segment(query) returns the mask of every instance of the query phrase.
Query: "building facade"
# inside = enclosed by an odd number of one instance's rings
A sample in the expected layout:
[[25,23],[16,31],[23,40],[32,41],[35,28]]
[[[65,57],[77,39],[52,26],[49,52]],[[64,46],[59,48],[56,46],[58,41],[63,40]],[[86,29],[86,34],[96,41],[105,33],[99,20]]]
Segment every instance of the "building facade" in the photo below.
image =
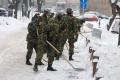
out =
[[[94,11],[99,12],[103,14],[105,14],[109,16],[111,15],[111,7],[109,1],[110,0],[88,0],[87,11]],[[70,7],[77,7],[79,10],[80,6],[80,0],[45,0],[47,6],[50,5],[51,5],[51,6],[56,4],[57,1],[66,1],[67,2],[67,6]]]
[[111,11],[111,7],[109,1],[110,0],[88,0],[88,10],[91,11],[95,11],[99,12],[103,14],[105,14],[109,16],[112,14]]

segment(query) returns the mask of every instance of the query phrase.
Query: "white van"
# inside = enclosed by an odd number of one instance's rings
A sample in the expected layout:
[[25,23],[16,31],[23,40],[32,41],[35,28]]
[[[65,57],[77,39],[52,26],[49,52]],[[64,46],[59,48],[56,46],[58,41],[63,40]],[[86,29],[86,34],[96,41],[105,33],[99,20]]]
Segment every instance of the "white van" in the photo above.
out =
[[56,3],[56,12],[59,13],[63,13],[64,15],[66,8],[66,2],[64,1],[60,1]]

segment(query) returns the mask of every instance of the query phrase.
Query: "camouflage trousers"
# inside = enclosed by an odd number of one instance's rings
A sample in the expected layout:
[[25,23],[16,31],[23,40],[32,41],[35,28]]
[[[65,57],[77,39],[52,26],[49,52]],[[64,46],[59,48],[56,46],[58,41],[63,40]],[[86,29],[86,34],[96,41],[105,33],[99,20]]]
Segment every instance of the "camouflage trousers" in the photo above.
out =
[[36,53],[37,53],[38,47],[38,46],[37,42],[27,42],[27,49],[28,51],[27,52],[26,59],[30,59],[32,55],[33,51],[34,48]]
[[38,46],[37,55],[36,56],[35,63],[38,64],[41,62],[43,56],[46,51],[46,42],[42,40],[41,42],[39,39]]
[[74,36],[70,36],[68,37],[69,49],[69,55],[73,55],[74,53],[74,43],[75,41]]
[[37,64],[42,60],[44,53],[48,52],[47,53],[48,61],[48,64],[52,64],[54,60],[54,56],[55,52],[53,48],[49,45],[47,43],[43,44],[41,44],[43,43],[39,44],[38,49],[38,51],[35,62]]
[[[54,59],[56,51],[48,44],[47,45],[47,54],[48,60],[48,64],[53,64]],[[51,44],[52,44],[52,43],[51,42]],[[54,46],[54,45],[53,44],[53,46]]]
[[[70,49],[66,48],[69,50],[69,55],[73,55],[74,53],[74,44],[75,40],[73,35],[71,35],[67,37],[65,36],[64,36],[58,40],[56,42],[57,47],[56,47],[61,53],[56,55],[61,56],[62,54],[62,52],[64,48],[64,46],[68,38],[69,48]],[[66,46],[67,48],[67,45]]]
[[61,56],[64,48],[64,46],[67,40],[67,37],[65,36],[61,36],[60,39],[59,37],[57,41],[56,39],[56,48],[62,53],[56,55]]

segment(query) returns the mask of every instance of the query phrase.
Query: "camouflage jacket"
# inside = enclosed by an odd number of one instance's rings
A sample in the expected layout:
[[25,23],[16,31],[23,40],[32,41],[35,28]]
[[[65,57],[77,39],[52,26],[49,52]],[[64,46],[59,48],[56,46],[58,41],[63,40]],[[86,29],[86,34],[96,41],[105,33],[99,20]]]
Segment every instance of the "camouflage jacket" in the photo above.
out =
[[61,27],[61,29],[66,31],[66,32],[68,36],[73,35],[78,31],[76,31],[77,29],[77,25],[75,17],[66,15],[62,18]]
[[55,21],[54,19],[50,18],[49,18],[47,26],[47,40],[51,42],[54,42],[56,39],[58,35],[59,26]]
[[36,42],[37,41],[37,37],[36,28],[34,24],[34,22],[30,22],[28,25],[28,29],[27,27],[28,31],[28,32],[26,40],[29,42]]

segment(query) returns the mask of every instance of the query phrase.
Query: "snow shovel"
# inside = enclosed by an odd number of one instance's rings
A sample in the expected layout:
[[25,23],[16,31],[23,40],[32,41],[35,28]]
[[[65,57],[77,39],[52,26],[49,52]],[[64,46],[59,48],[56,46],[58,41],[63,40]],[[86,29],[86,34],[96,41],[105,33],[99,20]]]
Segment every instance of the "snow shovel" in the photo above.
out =
[[90,40],[85,36],[81,33],[78,34],[82,35],[86,40],[86,46],[87,46],[89,42],[90,44]]
[[[62,54],[64,59],[65,59],[70,66],[76,71],[83,71],[84,69],[79,68],[75,68],[66,58],[64,54]],[[53,46],[49,41],[45,41],[58,53],[59,55],[60,53],[60,51]]]

